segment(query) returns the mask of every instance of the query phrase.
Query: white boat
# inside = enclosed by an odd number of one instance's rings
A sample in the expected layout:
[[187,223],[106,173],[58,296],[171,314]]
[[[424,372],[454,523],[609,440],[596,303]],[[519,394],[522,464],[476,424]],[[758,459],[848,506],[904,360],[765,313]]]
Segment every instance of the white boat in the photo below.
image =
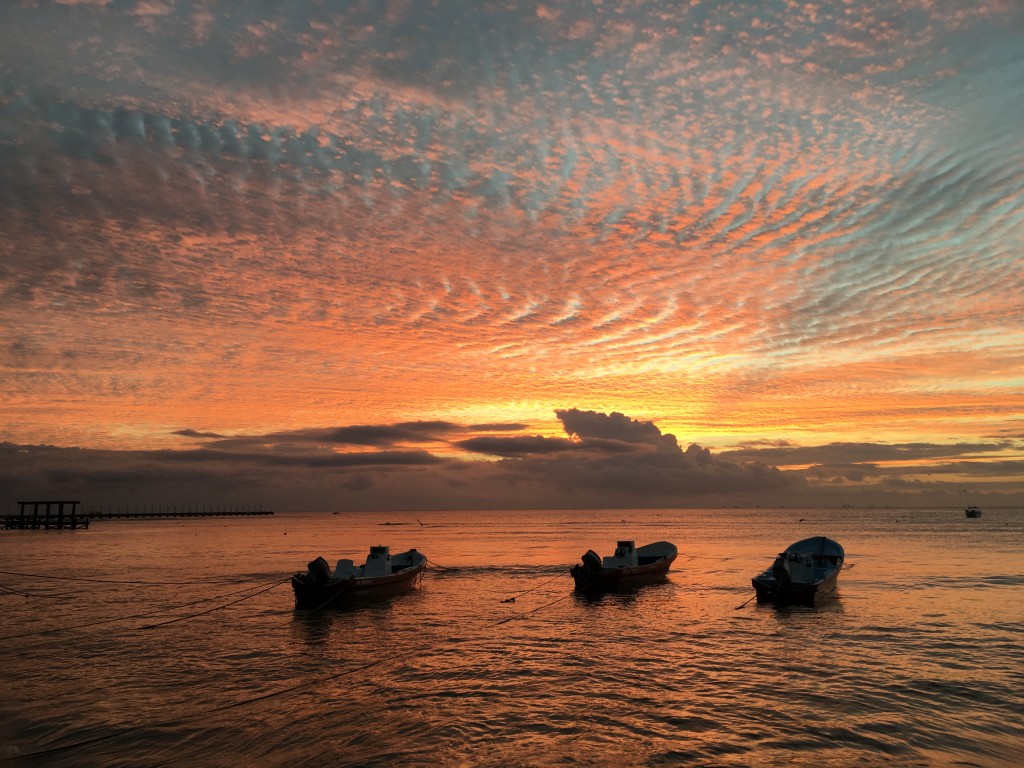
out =
[[372,546],[364,564],[356,567],[351,559],[339,559],[332,573],[329,563],[321,556],[308,563],[307,571],[294,574],[291,581],[295,596],[295,608],[300,609],[316,609],[326,607],[342,607],[362,599],[392,595],[412,589],[426,567],[426,557],[415,549],[391,556],[389,546]]
[[582,563],[573,566],[570,570],[577,591],[610,591],[630,588],[664,579],[678,552],[677,547],[669,542],[661,541],[636,548],[634,541],[618,541],[613,555],[602,558],[591,549],[582,556]]

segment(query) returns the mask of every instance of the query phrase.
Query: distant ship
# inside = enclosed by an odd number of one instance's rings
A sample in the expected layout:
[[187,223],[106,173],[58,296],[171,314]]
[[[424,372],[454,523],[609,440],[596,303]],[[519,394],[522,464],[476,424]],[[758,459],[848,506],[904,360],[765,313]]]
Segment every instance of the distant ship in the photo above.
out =
[[970,505],[964,509],[966,517],[971,518],[980,518],[982,515],[982,510],[978,507],[974,505]]

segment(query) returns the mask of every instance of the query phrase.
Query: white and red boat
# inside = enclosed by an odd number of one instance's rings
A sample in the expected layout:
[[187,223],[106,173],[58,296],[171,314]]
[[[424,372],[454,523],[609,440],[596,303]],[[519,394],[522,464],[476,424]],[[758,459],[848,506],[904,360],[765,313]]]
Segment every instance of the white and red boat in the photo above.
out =
[[351,559],[339,559],[333,572],[324,557],[318,557],[308,564],[307,571],[293,574],[291,582],[295,595],[295,608],[300,609],[317,609],[327,607],[344,607],[361,600],[392,595],[414,589],[427,565],[426,557],[415,549],[391,556],[389,546],[372,546],[364,565],[356,566]]
[[583,555],[581,564],[574,565],[570,570],[577,591],[611,591],[631,588],[664,579],[678,553],[677,547],[669,542],[661,541],[645,545],[637,548],[634,541],[618,541],[613,555],[602,558],[593,550],[589,550]]

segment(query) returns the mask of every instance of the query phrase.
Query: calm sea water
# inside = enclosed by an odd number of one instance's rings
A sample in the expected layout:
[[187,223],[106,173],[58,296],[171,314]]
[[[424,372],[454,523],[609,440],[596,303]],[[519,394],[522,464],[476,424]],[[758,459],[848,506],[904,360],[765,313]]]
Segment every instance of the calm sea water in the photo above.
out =
[[[968,521],[960,510],[762,510],[279,514],[273,518],[99,522],[87,531],[0,532],[0,654],[0,760],[29,765],[110,766],[290,766],[294,765],[523,766],[1019,765],[1024,753],[1024,511],[995,509]],[[419,548],[435,565],[417,591],[348,612],[295,613],[287,577],[318,554],[362,560],[371,544]],[[826,533],[846,546],[848,564],[835,597],[814,608],[779,608],[751,603],[750,579],[792,540]],[[596,599],[575,597],[567,570],[589,548],[609,555],[617,538],[673,541],[681,551],[667,582]]]

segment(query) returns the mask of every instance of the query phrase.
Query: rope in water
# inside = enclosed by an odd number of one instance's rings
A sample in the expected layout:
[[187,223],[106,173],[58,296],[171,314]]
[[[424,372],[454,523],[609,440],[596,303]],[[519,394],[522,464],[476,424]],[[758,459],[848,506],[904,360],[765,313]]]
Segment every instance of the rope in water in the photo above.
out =
[[31,592],[27,592],[0,584],[0,590],[12,594],[14,594],[26,597],[39,597],[55,599],[59,599],[67,597],[67,595],[51,595]]
[[[12,762],[37,758],[103,742],[146,728],[159,728],[186,722],[196,718],[274,698],[310,688],[336,679],[363,671],[404,656],[397,653],[376,660],[372,662],[337,673],[227,704],[156,723],[114,726],[120,729],[112,733],[11,757]],[[143,627],[149,629],[197,617],[244,601],[275,588],[291,580],[285,579],[260,588],[253,593],[251,587],[214,598],[206,598],[170,608],[79,625],[2,637],[1,640],[91,626],[134,618],[148,617],[184,607],[245,592],[252,593],[235,601],[191,615]],[[574,596],[572,591],[561,597],[525,612],[497,621],[498,625],[531,615]],[[559,574],[515,596],[525,595],[542,587],[563,576]],[[446,571],[456,571],[459,569],[445,567],[428,560],[431,565]]]
[[509,603],[514,602],[517,598],[529,593],[546,585],[556,580],[564,577],[564,573],[560,573],[548,580],[531,588],[515,594],[501,601],[503,603]]
[[755,594],[749,598],[743,603],[735,608],[734,610],[739,610],[743,608],[753,600],[757,597],[756,591]]
[[[250,586],[226,594],[203,598],[185,603],[146,612],[110,618],[79,624],[54,627],[0,637],[0,641],[22,638],[96,626],[134,619],[148,618],[180,609],[233,596],[245,592],[249,592],[256,588],[261,591],[249,596],[254,596],[265,590],[263,583],[256,587]],[[277,581],[271,586],[277,586],[285,581]]]
[[33,759],[99,743],[143,729],[155,729],[187,722],[196,718],[209,715],[273,698],[308,688],[365,670],[403,656],[404,654],[396,653],[391,655],[357,667],[344,670],[338,673],[297,684],[292,686],[227,704],[192,713],[156,723],[142,724],[124,724],[113,727],[121,729],[113,733],[69,743],[8,758],[11,762]]
[[[11,762],[34,759],[100,743],[144,729],[160,728],[187,722],[197,718],[267,700],[314,687],[321,684],[366,670],[404,656],[406,654],[396,653],[363,665],[267,693],[160,722],[145,724],[123,724],[113,733],[43,749],[10,758]],[[290,581],[285,579],[266,586],[236,601],[188,616],[144,627],[151,628],[162,626],[209,613],[249,599]],[[498,625],[531,615],[574,596],[572,591],[561,597],[523,613],[498,621]],[[131,618],[139,618],[165,613],[176,608],[168,608],[153,612],[64,628],[72,629]],[[559,574],[550,579],[518,594],[523,595],[536,590],[563,576]],[[209,601],[216,598],[206,598],[176,607],[177,608]],[[433,565],[444,570],[455,571],[459,569],[441,566],[428,560]],[[45,631],[7,637],[0,640],[52,631]],[[248,588],[220,597],[225,597],[252,589]]]
[[441,570],[448,571],[458,571],[458,568],[454,568],[443,566],[427,558],[427,563],[432,566]]
[[538,611],[556,604],[574,596],[575,592],[570,592],[555,600],[525,612],[511,616],[496,622],[497,625],[501,625],[516,619],[524,618]]
[[56,580],[126,585],[133,586],[156,586],[202,584],[219,583],[223,580],[209,578],[200,580],[182,581],[160,581],[103,579],[52,574],[36,574],[4,570],[0,570],[0,574],[26,577],[45,580]]
[[189,615],[153,624],[143,626],[139,629],[151,629],[187,620],[211,613],[245,601],[271,590],[281,585],[289,582],[290,578],[276,582],[251,594],[238,599],[210,609]]

